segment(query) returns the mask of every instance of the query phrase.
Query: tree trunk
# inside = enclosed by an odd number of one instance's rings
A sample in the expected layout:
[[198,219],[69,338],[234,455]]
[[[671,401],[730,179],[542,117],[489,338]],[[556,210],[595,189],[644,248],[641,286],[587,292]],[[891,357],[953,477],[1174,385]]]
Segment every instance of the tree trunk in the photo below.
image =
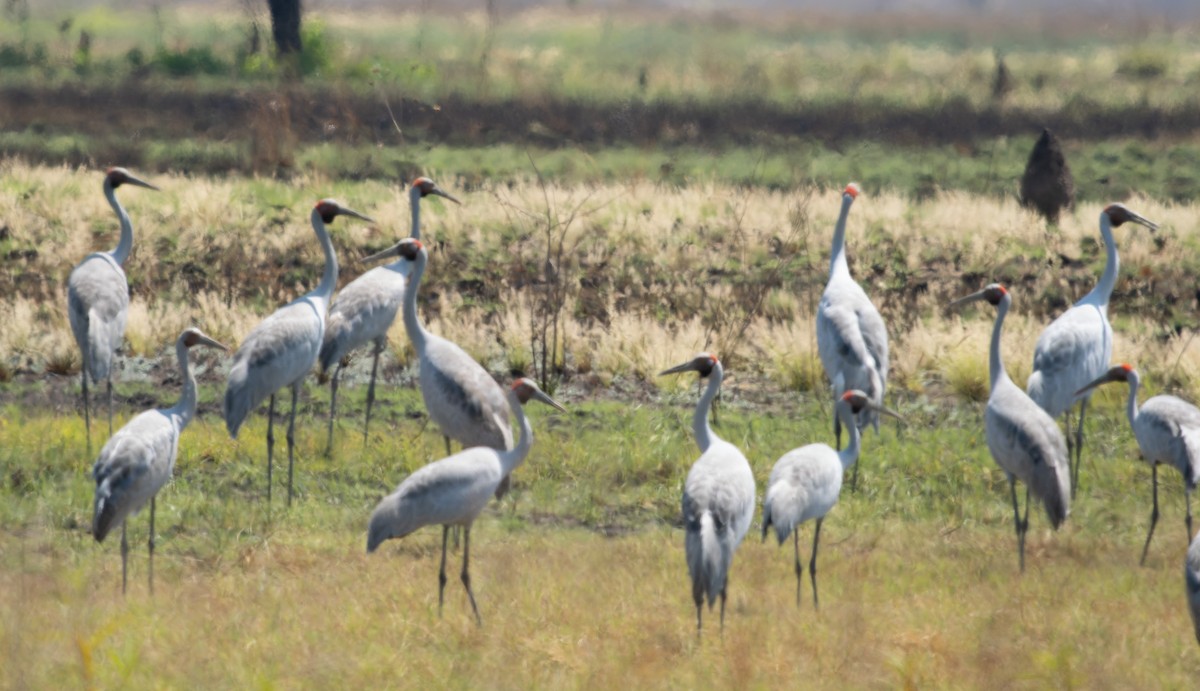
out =
[[301,53],[302,48],[300,32],[301,22],[301,0],[267,0],[271,18],[273,38],[276,46],[276,53],[281,56]]

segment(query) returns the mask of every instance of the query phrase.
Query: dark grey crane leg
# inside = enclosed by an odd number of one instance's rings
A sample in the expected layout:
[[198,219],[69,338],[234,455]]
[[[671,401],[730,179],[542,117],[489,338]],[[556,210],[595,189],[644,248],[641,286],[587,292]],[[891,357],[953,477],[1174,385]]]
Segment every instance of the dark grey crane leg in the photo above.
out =
[[154,575],[153,562],[155,546],[155,531],[154,524],[156,505],[156,498],[152,496],[150,506],[149,529],[148,547],[149,559],[149,569],[148,573],[149,591],[152,596],[154,592]]
[[697,632],[697,636],[700,636],[702,629],[702,616],[704,595],[701,583],[699,579],[693,581],[693,598],[696,606]]
[[266,439],[268,456],[267,463],[267,496],[268,504],[270,504],[272,495],[272,478],[274,437],[273,430],[273,424],[275,408],[275,395],[271,394],[269,401],[268,416],[268,425]]
[[84,401],[85,425],[87,440],[88,455],[90,456],[92,448],[90,434],[90,401],[88,385],[88,375],[86,365],[81,368],[82,392]]
[[368,433],[372,407],[375,400],[375,386],[380,355],[383,349],[381,346],[376,346],[374,354],[372,371],[367,394],[365,420],[363,434],[363,442],[364,448],[367,444],[368,438]]
[[1144,566],[1152,536],[1159,516],[1159,511],[1157,495],[1157,464],[1152,466],[1152,488],[1153,506],[1149,530],[1146,538],[1140,563],[1141,566]]
[[122,527],[121,551],[122,561],[122,594],[125,595],[127,590],[127,566],[128,546],[126,528],[124,521]]
[[342,368],[340,361],[334,371],[331,381],[331,399],[328,426],[328,436],[325,454],[328,457],[332,456],[333,444],[334,425],[336,412],[336,403],[340,372]]
[[476,619],[478,626],[482,627],[482,622],[471,586],[470,582],[469,567],[469,539],[470,527],[468,526],[463,528],[463,545],[464,553],[463,566],[461,574],[461,580],[465,588]]
[[294,445],[295,420],[298,401],[299,386],[297,385],[292,387],[291,406],[291,412],[286,437],[288,452],[288,483],[287,506],[291,507],[293,492]]
[[1185,481],[1185,492],[1186,508],[1187,512],[1186,517],[1186,521],[1188,537],[1187,543],[1190,544],[1193,534],[1192,530],[1193,528],[1192,514],[1190,506],[1190,502],[1191,488],[1187,486]]
[[819,606],[816,577],[816,563],[817,559],[820,530],[823,522],[823,517],[816,520],[812,553],[809,566],[811,581],[812,581],[814,601],[814,609],[817,609]]
[[1014,514],[1014,526],[1018,541],[1020,572],[1024,573],[1024,534],[1020,517],[1017,496],[1015,489],[1015,477],[1009,476],[1011,496]]
[[111,376],[106,381],[107,398],[108,408],[108,419],[109,437],[111,437],[113,433],[113,390]]
[[794,546],[794,555],[795,561],[794,566],[797,579],[796,598],[797,607],[799,607],[801,602],[803,575],[803,567],[800,558],[798,548],[798,541],[799,525],[793,530]]
[[446,565],[446,550],[450,526],[448,525],[443,525],[443,534],[441,564],[439,574],[439,619],[442,615],[444,596],[444,589],[447,582],[447,578],[445,569]]
[[1070,481],[1071,498],[1073,501],[1076,495],[1078,481],[1077,468],[1075,462],[1075,439],[1071,432],[1072,429],[1071,412],[1070,406],[1063,414],[1064,420],[1064,427],[1066,431],[1065,440],[1067,444],[1068,454],[1068,470]]
[[1082,463],[1082,455],[1084,428],[1084,423],[1089,400],[1088,398],[1084,398],[1081,402],[1078,424],[1076,431],[1075,448],[1076,459],[1075,460],[1075,473],[1072,484],[1073,499],[1079,480],[1079,476]]
[[[459,547],[460,539],[460,532],[458,526],[454,526],[451,530],[452,531],[453,541],[452,549],[456,552]],[[447,458],[451,455],[451,440],[447,435],[443,434],[443,438],[445,443],[446,453]]]
[[727,595],[728,577],[727,577],[726,582],[719,594],[720,608],[719,607],[720,627],[720,632],[723,638],[723,633]]

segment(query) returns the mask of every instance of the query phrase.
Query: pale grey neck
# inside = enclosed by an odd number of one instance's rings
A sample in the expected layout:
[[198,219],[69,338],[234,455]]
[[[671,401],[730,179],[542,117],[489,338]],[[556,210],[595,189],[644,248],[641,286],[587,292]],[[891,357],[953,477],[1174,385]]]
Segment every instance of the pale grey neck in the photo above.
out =
[[418,354],[423,353],[426,346],[427,336],[417,314],[417,296],[420,284],[427,262],[427,253],[422,249],[418,254],[408,280],[403,298],[403,320],[407,334],[415,349]]
[[859,458],[861,435],[855,417],[848,404],[838,402],[837,411],[843,426],[849,433],[849,440],[847,446],[837,453],[843,469],[849,469]]
[[118,216],[120,227],[120,235],[118,245],[110,254],[118,265],[123,265],[131,252],[133,241],[133,231],[131,221],[126,211],[116,198],[115,190],[106,177],[103,189],[108,202]]
[[714,433],[709,424],[709,415],[712,403],[719,389],[723,379],[723,369],[719,361],[714,367],[709,376],[709,381],[704,393],[698,403],[694,413],[693,424],[695,439],[701,453],[705,452],[713,442],[718,441],[719,437]]
[[515,391],[510,390],[507,395],[509,405],[515,416],[518,427],[520,431],[519,438],[515,446],[510,450],[498,452],[506,475],[523,462],[531,450],[533,439],[532,427],[524,411],[521,403]]
[[1097,284],[1080,302],[1098,306],[1106,310],[1118,277],[1120,265],[1117,248],[1110,219],[1108,213],[1102,213],[1100,221],[1101,234],[1105,245],[1107,258],[1104,270]]
[[844,194],[841,210],[835,228],[833,239],[830,264],[830,278],[839,272],[849,275],[849,270],[845,250],[845,234],[849,212],[855,198],[848,194]]
[[411,238],[420,239],[420,208],[421,192],[417,187],[413,186],[410,190],[411,226]]
[[997,312],[991,340],[989,360],[990,390],[994,391],[1001,378],[1008,378],[1004,367],[1001,354],[1001,336],[1003,323],[1011,303],[1011,296],[1006,293],[997,307]]
[[1129,391],[1127,405],[1127,416],[1132,429],[1138,417],[1139,413],[1137,398],[1140,383],[1140,379],[1136,373],[1131,373],[1128,380]]
[[314,208],[312,215],[312,226],[324,253],[325,259],[325,266],[321,280],[313,294],[328,301],[336,287],[338,275],[338,267],[336,255],[328,230],[318,210]]
[[179,419],[179,429],[181,430],[187,426],[193,418],[195,414],[197,403],[196,381],[189,365],[189,349],[180,338],[176,345],[176,354],[183,384],[183,389],[179,402],[167,411],[169,415],[173,415]]

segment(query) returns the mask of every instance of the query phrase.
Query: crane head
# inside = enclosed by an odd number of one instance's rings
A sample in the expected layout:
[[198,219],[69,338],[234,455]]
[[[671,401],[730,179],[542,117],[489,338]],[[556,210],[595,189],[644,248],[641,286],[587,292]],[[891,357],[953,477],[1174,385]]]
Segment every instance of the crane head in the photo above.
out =
[[707,352],[703,352],[696,355],[693,359],[689,361],[663,371],[659,376],[663,375],[690,371],[694,371],[698,372],[701,378],[709,376],[720,364],[716,355]]
[[968,303],[980,300],[985,300],[994,306],[998,306],[1009,294],[1005,287],[998,283],[993,283],[981,290],[966,296],[957,299],[950,303],[949,307],[954,308],[959,307]]
[[157,191],[159,188],[133,175],[126,169],[122,167],[111,167],[106,171],[105,184],[113,189],[115,189],[124,184],[139,186]]
[[1075,392],[1076,397],[1081,396],[1093,389],[1103,384],[1113,382],[1125,382],[1136,383],[1140,380],[1137,371],[1131,364],[1123,363],[1112,367],[1099,377]]
[[351,216],[370,223],[374,223],[374,220],[360,213],[342,205],[337,201],[331,198],[327,198],[318,201],[314,207],[314,212],[319,215],[322,221],[327,224],[332,222],[338,215],[344,215]]
[[522,405],[528,403],[531,399],[540,401],[554,408],[565,412],[565,408],[540,389],[535,382],[527,378],[522,377],[515,380],[510,388]]
[[1112,227],[1118,227],[1127,222],[1135,223],[1146,227],[1152,231],[1158,230],[1158,224],[1152,222],[1132,211],[1122,204],[1118,203],[1112,203],[1104,209],[1103,213],[1109,220]]
[[440,188],[431,178],[421,176],[415,179],[412,184],[411,189],[414,196],[419,198],[423,198],[431,194],[449,199],[457,204],[461,204],[460,200]]
[[203,345],[216,348],[225,351],[229,351],[228,347],[204,334],[201,330],[193,327],[188,329],[181,333],[179,340],[185,348],[190,348],[197,345]]
[[904,418],[894,411],[883,406],[874,403],[865,392],[855,389],[851,389],[843,393],[841,397],[840,402],[848,405],[852,413],[857,415],[865,409],[872,410],[895,418],[902,421]]
[[416,261],[423,249],[423,244],[418,240],[414,238],[405,238],[394,245],[372,255],[366,257],[361,260],[364,263],[371,263],[383,260],[393,256],[398,256],[410,261]]
[[860,188],[858,184],[854,182],[850,182],[846,187],[843,194],[852,198],[852,199],[856,199],[860,192]]

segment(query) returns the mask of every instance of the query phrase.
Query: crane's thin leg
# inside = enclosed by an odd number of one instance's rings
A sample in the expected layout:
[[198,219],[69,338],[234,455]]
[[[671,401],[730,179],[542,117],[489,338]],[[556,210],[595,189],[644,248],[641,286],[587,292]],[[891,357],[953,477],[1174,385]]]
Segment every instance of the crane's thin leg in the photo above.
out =
[[720,600],[720,632],[723,638],[723,632],[726,603],[726,598],[728,583],[728,577],[726,582],[719,594]]
[[1023,574],[1024,568],[1024,537],[1022,531],[1017,497],[1015,489],[1015,476],[1009,475],[1011,497],[1014,513],[1014,526],[1018,541],[1020,570]]
[[861,459],[862,461],[861,452],[860,456],[854,464],[853,467],[853,472],[851,478],[851,483],[850,488],[852,492],[855,492],[857,488],[857,480]]
[[1026,545],[1028,528],[1028,516],[1030,508],[1030,487],[1026,484],[1026,495],[1024,512],[1020,524],[1021,535],[1020,544],[1022,559],[1022,569],[1023,569],[1025,545]]
[[340,372],[342,368],[340,361],[334,371],[331,381],[331,397],[328,427],[328,434],[327,445],[325,453],[327,457],[332,457],[333,444],[334,426],[336,411],[336,404],[339,381]]
[[441,563],[439,573],[439,619],[442,615],[444,596],[444,588],[447,582],[447,578],[445,569],[446,565],[446,555],[447,539],[449,534],[450,525],[443,525],[443,535]]
[[1189,545],[1193,536],[1192,529],[1193,525],[1191,508],[1190,507],[1190,502],[1191,488],[1187,487],[1185,483],[1185,492],[1186,508],[1187,512],[1186,517],[1186,521],[1188,536],[1188,541]]
[[82,392],[84,403],[85,425],[87,437],[87,441],[88,455],[91,456],[90,419],[90,402],[87,378],[87,370],[86,365],[81,368]]
[[113,433],[113,390],[111,376],[106,381],[107,398],[108,408],[108,420],[109,436],[111,437]]
[[1078,481],[1078,470],[1075,463],[1075,453],[1074,449],[1075,439],[1071,433],[1072,425],[1070,412],[1072,408],[1068,407],[1068,409],[1063,413],[1065,433],[1065,440],[1067,444],[1068,454],[1068,471],[1070,479],[1070,485],[1071,499],[1075,499]]
[[1141,566],[1144,566],[1152,536],[1154,531],[1159,514],[1157,495],[1157,464],[1152,466],[1152,486],[1153,506],[1149,530],[1146,538],[1140,563]]
[[266,438],[267,448],[267,496],[268,504],[270,504],[272,495],[272,478],[274,437],[273,426],[275,407],[275,394],[272,393],[269,400],[268,417],[268,425]]
[[797,579],[796,598],[797,607],[800,606],[801,600],[803,576],[803,568],[800,559],[798,549],[798,540],[799,526],[793,529],[794,547],[794,555],[795,561],[794,566]]
[[449,456],[451,455],[451,440],[447,435],[443,434],[444,441],[445,443],[446,455]]
[[122,527],[121,553],[122,559],[122,594],[125,595],[127,590],[127,566],[128,546],[126,528],[124,521]]
[[367,395],[365,420],[363,434],[363,445],[366,446],[368,438],[369,422],[370,422],[372,406],[375,400],[375,385],[380,355],[382,348],[376,347],[371,375]]
[[293,488],[294,448],[294,442],[295,420],[298,401],[299,385],[292,386],[291,411],[286,437],[288,449],[288,484],[287,505],[289,508],[292,502]]
[[[1074,491],[1078,484],[1080,470],[1082,463],[1082,454],[1084,430],[1084,425],[1089,399],[1085,397],[1081,402],[1078,424],[1076,432],[1076,442],[1075,446],[1076,460],[1076,469],[1075,476],[1072,483],[1072,490]],[[1093,462],[1093,471],[1095,470]]]
[[697,629],[697,636],[700,636],[702,629],[702,615],[704,595],[700,579],[693,579],[693,597],[696,607]]
[[809,568],[813,588],[814,600],[814,609],[819,608],[816,577],[816,563],[817,559],[820,530],[823,522],[823,517],[816,520],[812,553]]
[[[460,532],[458,526],[454,526],[452,529],[453,542],[452,549],[457,552],[460,542]],[[451,440],[447,435],[443,434],[447,457],[451,455]]]
[[155,531],[154,524],[156,505],[156,498],[152,496],[150,506],[148,547],[149,559],[149,591],[152,596],[154,592],[154,576],[153,563],[155,544]]
[[461,574],[461,580],[467,592],[478,626],[482,627],[482,621],[477,606],[476,601],[471,588],[469,570],[469,540],[470,526],[463,527],[463,545],[464,553],[463,566]]

